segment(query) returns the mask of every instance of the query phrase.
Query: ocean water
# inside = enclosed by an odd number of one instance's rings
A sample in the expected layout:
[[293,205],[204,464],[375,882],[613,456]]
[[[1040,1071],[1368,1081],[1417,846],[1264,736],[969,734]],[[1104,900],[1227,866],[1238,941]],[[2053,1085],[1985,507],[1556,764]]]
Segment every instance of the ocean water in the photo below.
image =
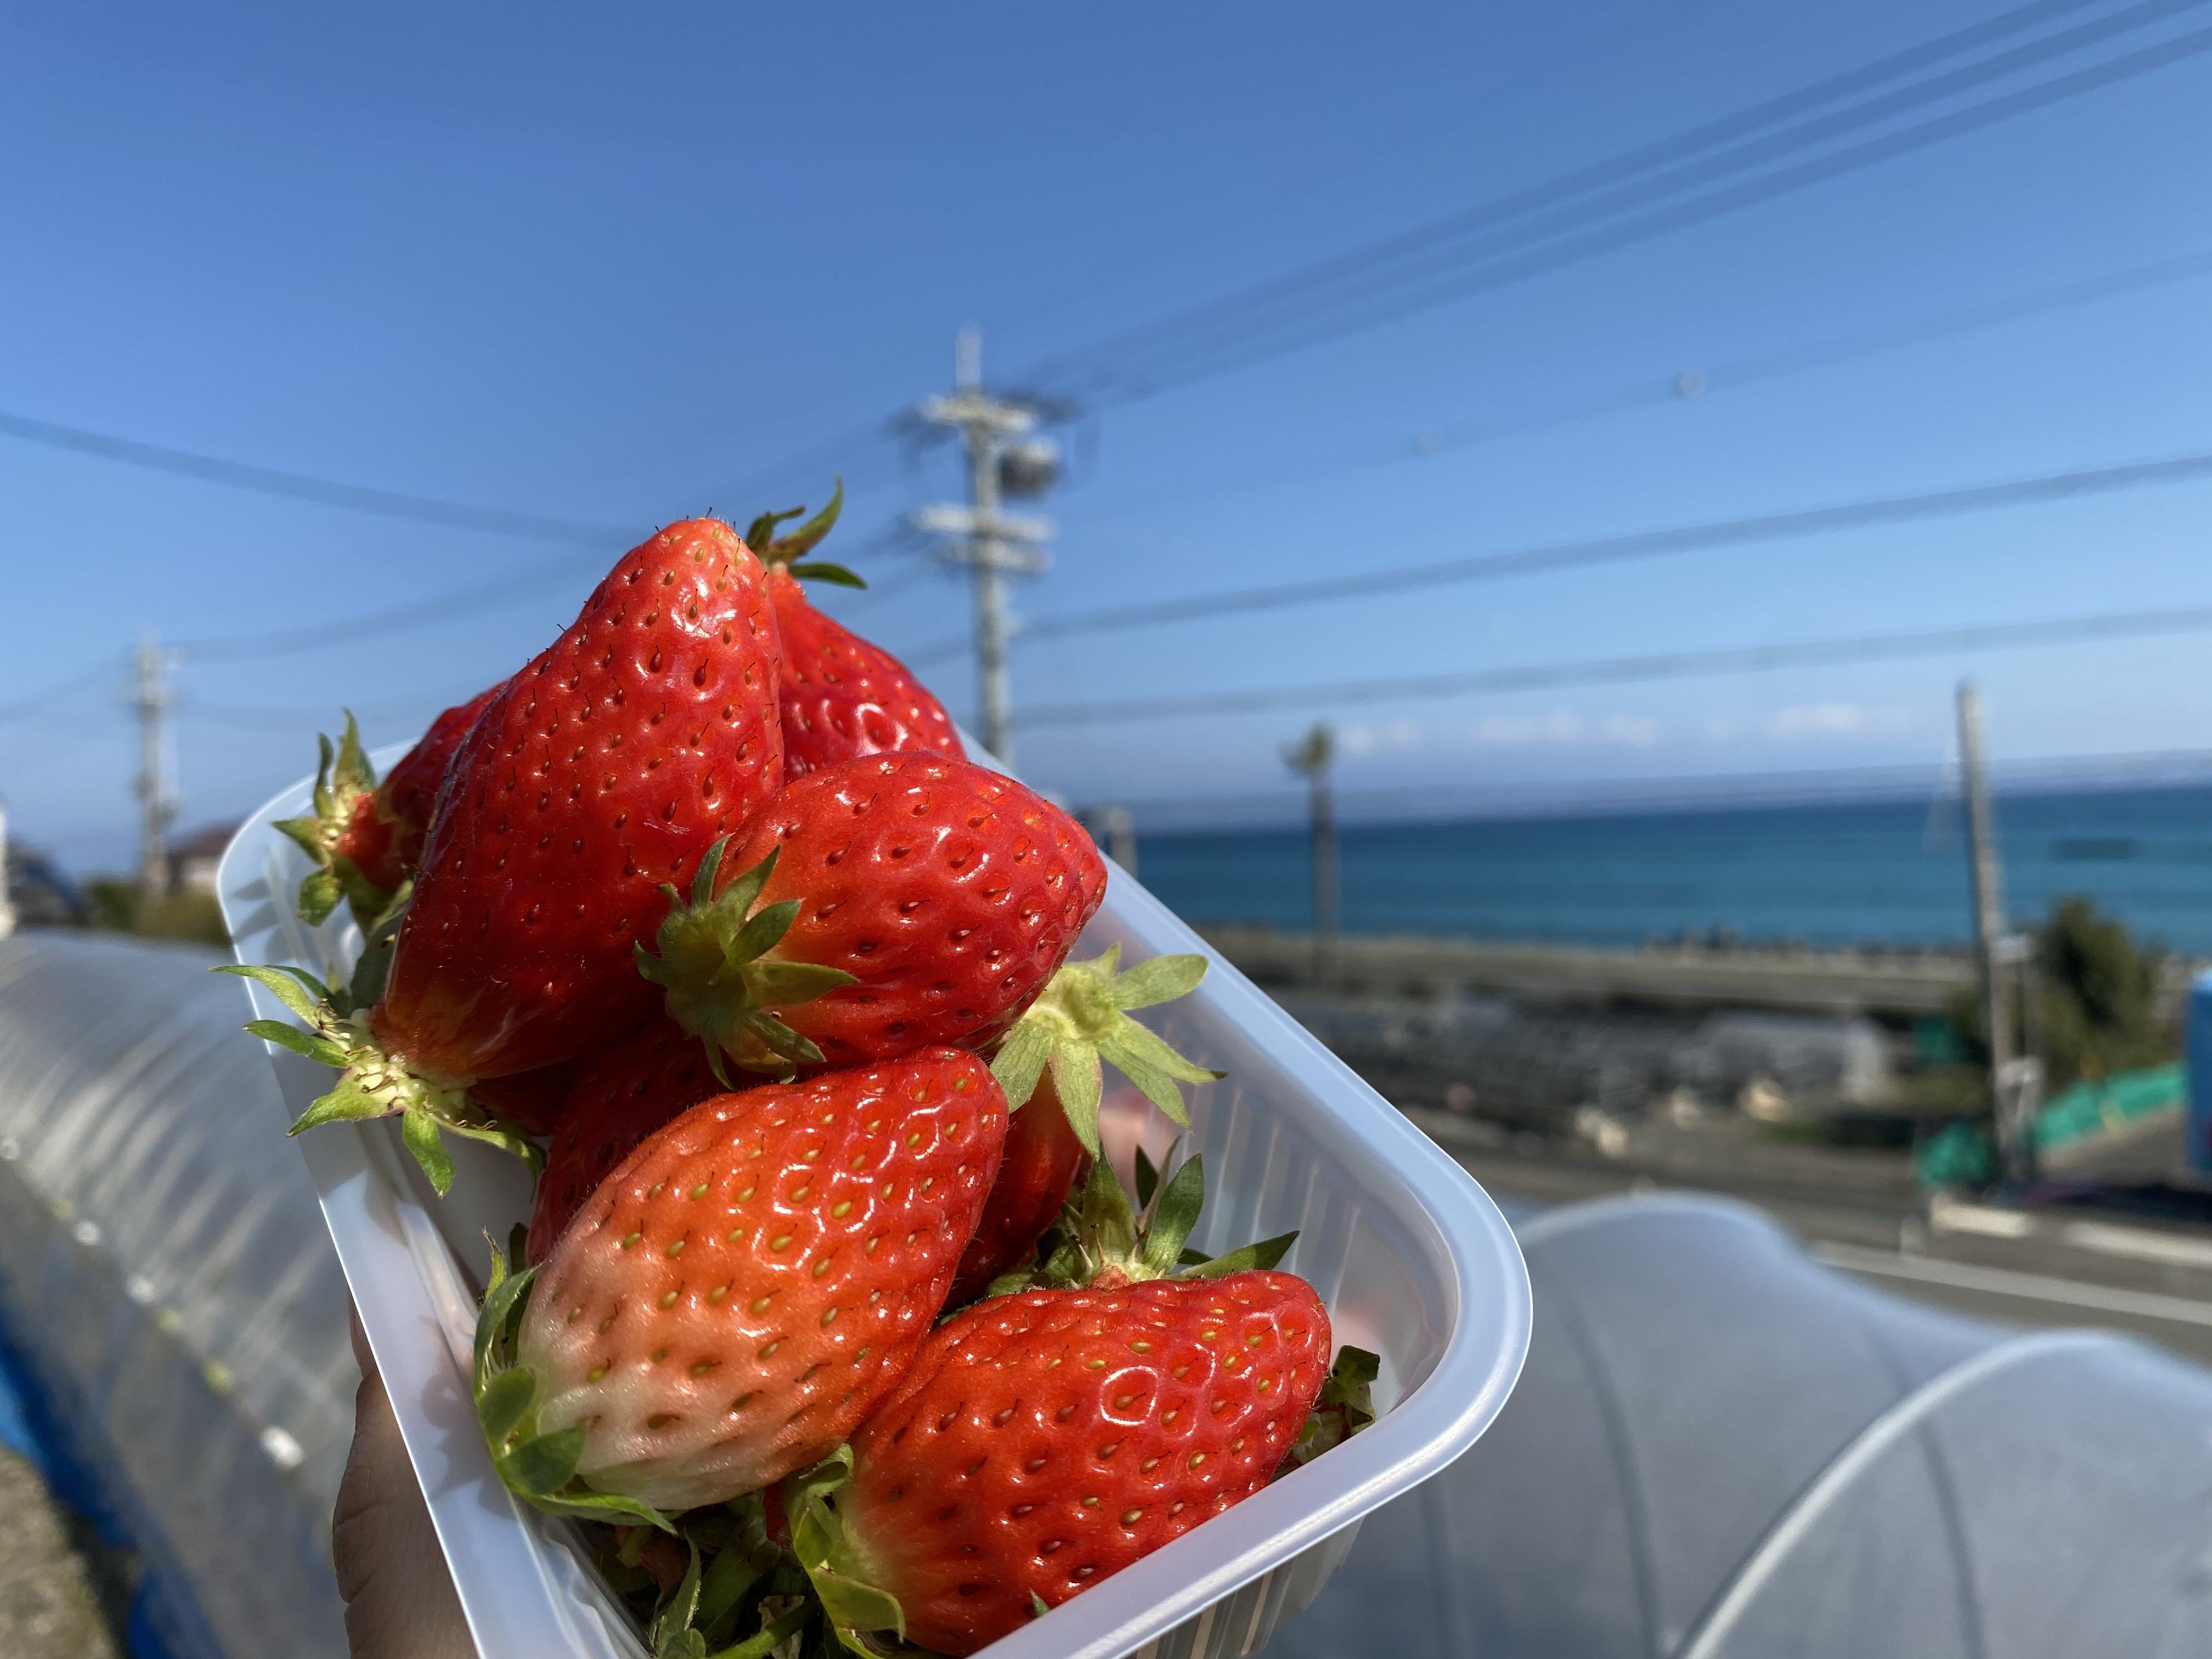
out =
[[[1340,834],[1344,929],[1617,945],[1728,928],[1744,942],[1797,939],[1810,944],[1963,945],[1972,928],[1963,809],[1954,799],[1668,810],[1594,816],[1347,826]],[[2212,955],[2212,787],[2198,786],[2002,795],[1995,802],[2008,913],[2020,921],[2039,918],[2058,896],[2085,893],[2144,936],[2188,955]],[[1312,925],[1310,845],[1304,830],[1140,835],[1139,860],[1144,882],[1188,919],[1305,929]]]

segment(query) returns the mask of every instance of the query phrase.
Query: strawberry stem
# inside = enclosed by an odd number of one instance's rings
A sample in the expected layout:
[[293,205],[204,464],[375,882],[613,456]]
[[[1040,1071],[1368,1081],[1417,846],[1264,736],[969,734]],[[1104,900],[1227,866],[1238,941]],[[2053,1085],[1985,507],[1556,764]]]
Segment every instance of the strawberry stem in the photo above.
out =
[[688,900],[672,884],[662,885],[671,909],[657,932],[658,956],[637,945],[635,956],[641,975],[664,989],[666,1011],[686,1031],[702,1041],[708,1064],[725,1087],[732,1086],[724,1062],[789,1079],[799,1065],[821,1064],[825,1057],[817,1045],[779,1018],[775,1012],[811,1000],[833,988],[857,982],[852,974],[827,966],[765,958],[788,931],[802,908],[800,900],[786,900],[752,910],[777,863],[780,848],[728,882],[718,896],[714,891],[727,840],[717,840],[702,858]]
[[1380,1362],[1378,1355],[1348,1344],[1341,1348],[1313,1408],[1286,1456],[1286,1465],[1301,1466],[1372,1424],[1376,1417],[1370,1390],[1379,1374]]
[[[784,565],[795,575],[820,574],[822,569],[803,570],[796,563],[825,538],[840,518],[842,504],[842,477],[836,481],[832,497],[821,511],[787,535],[776,535],[777,526],[805,514],[805,507],[758,515],[750,522],[743,538],[765,569]],[[862,586],[856,578],[850,578],[854,584]],[[842,571],[842,567],[827,567]]]
[[335,750],[326,735],[319,735],[319,765],[311,795],[312,813],[301,817],[276,821],[271,826],[298,844],[317,866],[302,878],[296,902],[299,914],[310,926],[320,924],[344,899],[365,930],[392,901],[392,895],[369,879],[342,848],[359,813],[376,811],[373,797],[378,781],[362,742],[355,715],[347,710],[343,736]]
[[1191,1122],[1178,1084],[1217,1082],[1227,1073],[1196,1065],[1126,1012],[1170,1001],[1194,989],[1206,972],[1207,958],[1195,954],[1157,957],[1120,972],[1118,945],[1095,959],[1065,963],[1006,1036],[992,1065],[1012,1109],[1027,1103],[1048,1066],[1070,1125],[1094,1158],[1100,1155],[1099,1114],[1103,1094],[1102,1061],[1109,1060],[1176,1125],[1188,1129]]
[[398,1116],[404,1141],[441,1197],[449,1190],[454,1169],[442,1137],[448,1133],[494,1144],[521,1158],[536,1172],[543,1169],[544,1153],[523,1130],[475,1104],[464,1085],[441,1085],[417,1075],[382,1048],[371,1031],[367,1015],[349,988],[327,987],[311,975],[296,968],[226,964],[213,970],[250,979],[271,990],[306,1029],[269,1019],[249,1022],[245,1030],[340,1073],[337,1085],[311,1104],[287,1132],[293,1136],[324,1123]]
[[1188,1248],[1188,1241],[1202,1212],[1205,1190],[1202,1156],[1193,1154],[1163,1183],[1139,1150],[1138,1171],[1146,1203],[1135,1212],[1104,1158],[1095,1160],[1085,1189],[1070,1201],[1058,1225],[1058,1242],[1041,1263],[995,1279],[987,1293],[995,1296],[1039,1287],[1111,1286],[1156,1279],[1212,1279],[1242,1271],[1273,1268],[1280,1262],[1298,1236],[1295,1231],[1243,1247],[1211,1259]]
[[881,1648],[866,1639],[872,1632],[888,1632],[902,1647],[905,1642],[905,1611],[896,1598],[872,1583],[834,1505],[836,1498],[850,1481],[854,1464],[850,1446],[842,1446],[824,1460],[781,1482],[792,1539],[791,1551],[805,1571],[839,1643],[861,1659],[881,1659]]

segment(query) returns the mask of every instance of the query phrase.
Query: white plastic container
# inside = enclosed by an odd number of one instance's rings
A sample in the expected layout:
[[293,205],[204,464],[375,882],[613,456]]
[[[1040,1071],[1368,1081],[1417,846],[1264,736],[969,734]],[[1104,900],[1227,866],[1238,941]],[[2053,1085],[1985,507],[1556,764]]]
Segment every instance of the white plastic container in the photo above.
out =
[[[1218,957],[1196,994],[1144,1016],[1188,1056],[1231,1075],[1191,1093],[1195,1140],[1206,1160],[1209,1201],[1193,1243],[1211,1251],[1297,1228],[1300,1237],[1284,1265],[1313,1282],[1329,1308],[1337,1338],[1380,1354],[1379,1421],[1353,1439],[991,1647],[992,1659],[1224,1659],[1257,1650],[1279,1623],[1304,1608],[1347,1553],[1361,1517],[1457,1458],[1493,1420],[1517,1376],[1529,1340],[1530,1301],[1526,1271],[1509,1228],[1481,1188],[1362,1081]],[[483,1659],[641,1659],[646,1650],[626,1612],[599,1583],[573,1528],[514,1499],[496,1479],[476,1424],[468,1378],[477,1292],[487,1263],[486,1232],[499,1239],[529,1211],[529,1181],[520,1164],[491,1148],[448,1137],[458,1170],[450,1194],[436,1199],[387,1123],[326,1126],[300,1137],[300,1144]],[[217,875],[222,911],[243,963],[297,964],[331,979],[349,964],[359,940],[342,911],[319,928],[303,924],[292,902],[307,860],[270,823],[307,810],[305,780],[256,812],[228,848]],[[1121,944],[1126,962],[1206,945],[1118,868],[1078,955]],[[1126,1179],[1134,1142],[1164,1153],[1174,1127],[1109,1069],[1105,1136]],[[289,1109],[295,1113],[328,1087],[328,1071],[272,1045],[270,1053]],[[248,986],[260,1018],[289,1017],[265,988]]]

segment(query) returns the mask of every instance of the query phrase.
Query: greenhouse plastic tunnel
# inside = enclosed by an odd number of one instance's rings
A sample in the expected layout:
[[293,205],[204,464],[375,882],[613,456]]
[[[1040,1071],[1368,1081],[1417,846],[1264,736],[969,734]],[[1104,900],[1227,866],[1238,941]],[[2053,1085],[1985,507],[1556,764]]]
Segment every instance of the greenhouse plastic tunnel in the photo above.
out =
[[[1449,1471],[1367,1521],[1346,1568],[1268,1649],[1279,1659],[1348,1653],[1556,1659],[1698,1659],[2200,1655],[2212,1651],[2212,1374],[2127,1339],[2087,1333],[2018,1333],[1926,1310],[1829,1273],[1756,1212],[1708,1200],[1650,1197],[1514,1213],[1537,1293],[1534,1343],[1520,1385],[1493,1430]],[[124,1541],[141,1565],[127,1639],[138,1659],[343,1654],[327,1524],[349,1431],[353,1383],[343,1286],[262,1054],[239,1030],[246,1000],[201,951],[48,933],[0,943],[0,1353],[59,1495]]]

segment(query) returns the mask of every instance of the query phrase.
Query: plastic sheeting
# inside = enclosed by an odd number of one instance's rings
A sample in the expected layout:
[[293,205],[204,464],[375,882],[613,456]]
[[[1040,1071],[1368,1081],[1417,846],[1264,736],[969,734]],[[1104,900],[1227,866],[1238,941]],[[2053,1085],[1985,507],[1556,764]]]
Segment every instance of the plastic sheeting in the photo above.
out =
[[[1930,1311],[1829,1273],[1757,1213],[1723,1203],[1644,1198],[1538,1213],[1510,1206],[1537,1293],[1534,1342],[1521,1383],[1491,1434],[1442,1476],[1367,1520],[1347,1568],[1267,1650],[1279,1659],[1358,1653],[1413,1659],[2017,1659],[2124,1654],[2134,1659],[2212,1653],[2212,1375],[2127,1340],[2081,1334],[2021,1334]],[[127,1486],[134,1533],[194,1604],[179,1654],[336,1656],[345,1650],[326,1553],[327,1519],[351,1423],[344,1291],[262,1054],[238,1032],[246,1000],[203,952],[81,936],[34,934],[0,942],[0,1332]]]
[[2159,1659],[2212,1653],[2212,1374],[2130,1340],[2088,1333],[2016,1333],[1929,1311],[1827,1273],[1757,1212],[1719,1202],[1658,1198],[1587,1204],[1518,1224],[1537,1299],[1533,1346],[1520,1385],[1490,1436],[1445,1474],[1368,1521],[1351,1561],[1305,1617],[1269,1646],[1277,1659],[1350,1652],[1496,1659],[2028,1659],[2070,1655]]
[[238,1028],[251,1012],[236,983],[209,974],[214,953],[82,934],[30,933],[0,941],[0,1329],[52,1410],[111,1480],[131,1533],[172,1587],[170,1645],[185,1653],[341,1655],[346,1650],[328,1552],[328,1520],[349,1437],[355,1370],[347,1339],[345,1289],[304,1168],[283,1134],[283,1112],[265,1056]]

